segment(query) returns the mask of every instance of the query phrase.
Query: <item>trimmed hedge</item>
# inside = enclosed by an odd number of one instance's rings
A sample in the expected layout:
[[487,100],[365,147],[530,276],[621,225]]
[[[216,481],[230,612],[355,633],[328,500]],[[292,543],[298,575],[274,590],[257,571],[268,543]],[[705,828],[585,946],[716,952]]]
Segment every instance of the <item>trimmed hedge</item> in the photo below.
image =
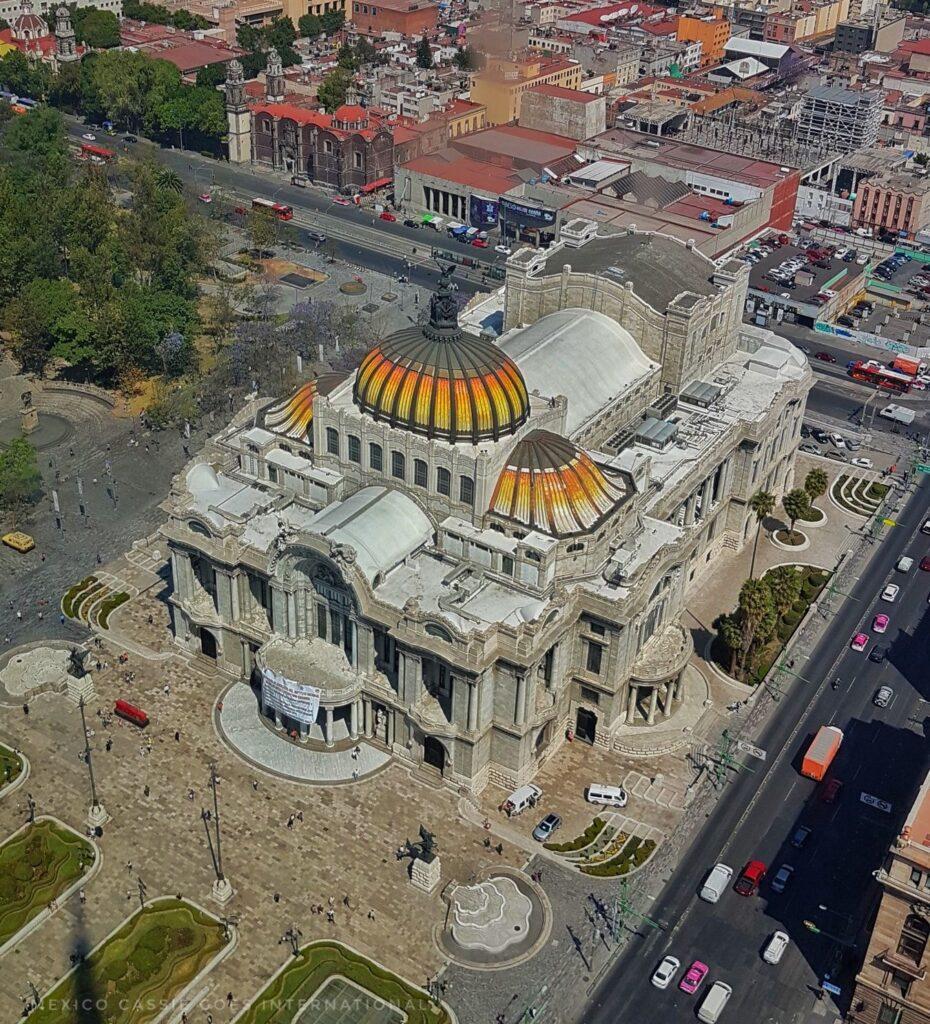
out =
[[621,853],[606,863],[581,867],[582,872],[588,875],[596,877],[613,877],[625,875],[635,868],[641,867],[652,855],[656,847],[656,842],[651,839],[642,840],[634,835],[624,847]]
[[604,829],[606,822],[597,816],[581,835],[572,840],[562,843],[545,843],[544,848],[553,852],[562,853],[574,852],[591,844]]
[[97,614],[97,621],[101,628],[107,629],[110,615],[119,607],[130,600],[129,594],[121,591],[106,598],[101,604]]

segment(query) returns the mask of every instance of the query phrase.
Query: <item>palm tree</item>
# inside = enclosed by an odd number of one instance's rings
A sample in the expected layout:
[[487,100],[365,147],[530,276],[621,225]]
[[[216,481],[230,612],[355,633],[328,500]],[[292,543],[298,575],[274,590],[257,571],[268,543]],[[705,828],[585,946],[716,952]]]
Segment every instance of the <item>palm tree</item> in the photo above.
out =
[[783,496],[782,503],[783,508],[790,522],[789,537],[789,543],[796,533],[794,529],[796,521],[810,508],[810,498],[807,491],[803,488],[795,488]]
[[764,576],[764,580],[769,587],[776,614],[779,620],[790,610],[801,594],[802,580],[801,574],[793,566],[781,565],[772,569]]
[[740,675],[744,673],[747,660],[752,648],[758,632],[766,617],[771,615],[773,609],[772,596],[766,581],[749,579],[743,585],[740,592],[738,607],[742,632],[739,667]]
[[805,477],[803,487],[809,498],[811,506],[813,506],[814,501],[826,493],[828,482],[828,477],[826,473],[822,468],[817,467],[811,469]]
[[183,181],[177,172],[172,169],[167,167],[163,167],[157,172],[156,179],[156,185],[159,190],[165,192],[172,192],[179,195],[183,192]]
[[765,518],[771,514],[775,506],[775,498],[771,493],[760,489],[751,496],[748,503],[750,509],[755,513],[757,521],[757,528],[753,548],[750,572],[750,580],[754,575],[754,568],[758,542],[762,524]]

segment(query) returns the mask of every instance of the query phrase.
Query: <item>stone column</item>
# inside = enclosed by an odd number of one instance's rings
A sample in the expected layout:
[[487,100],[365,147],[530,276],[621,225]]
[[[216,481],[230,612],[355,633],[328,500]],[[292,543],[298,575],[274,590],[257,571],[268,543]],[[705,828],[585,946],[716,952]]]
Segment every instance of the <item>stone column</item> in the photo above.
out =
[[358,739],[358,705],[359,703],[358,698],[354,698],[351,703],[350,708],[350,733],[351,739],[356,740]]
[[686,669],[682,669],[677,678],[675,684],[675,698],[680,702],[683,698],[683,693],[684,677]]
[[241,617],[240,589],[241,574],[238,572],[234,572],[231,577],[232,586],[231,589],[231,606],[232,620],[235,624],[240,621]]
[[672,697],[675,684],[674,680],[668,680],[664,687],[664,695],[662,705],[663,717],[667,719],[670,717],[672,709]]
[[473,680],[468,680],[467,709],[467,731],[474,732],[477,727],[477,681]]
[[393,708],[388,708],[386,713],[387,715],[387,743],[389,747],[393,746],[396,734],[395,717],[395,712]]
[[525,718],[526,690],[526,678],[524,673],[517,677],[516,686],[516,697],[515,706],[514,723],[519,726],[524,724]]
[[372,705],[370,699],[362,697],[362,704],[363,734],[370,738],[372,735]]
[[299,736],[301,742],[306,742],[309,737],[309,726],[306,724],[301,722],[299,725]]
[[283,730],[283,725],[280,710],[275,709],[274,713],[275,727],[276,730]]
[[685,517],[685,526],[689,526],[693,525],[695,519],[696,499],[696,493],[692,493],[688,498],[686,502]]
[[333,728],[333,710],[330,706],[324,709],[325,713],[324,726],[324,737],[326,746],[330,747],[334,745]]
[[297,635],[297,624],[296,597],[294,592],[286,592],[287,623],[287,634],[289,638],[296,639]]
[[648,711],[647,720],[647,725],[653,725],[655,721],[655,717],[657,708],[658,696],[658,686],[654,685],[650,689],[649,707]]
[[251,669],[248,643],[245,639],[240,639],[240,656],[241,672],[242,678],[249,680],[251,673]]
[[631,681],[629,684],[629,689],[627,705],[627,725],[633,725],[635,721],[636,711],[636,704],[638,692],[638,687]]
[[351,631],[352,641],[352,654],[351,663],[353,668],[357,669],[361,663],[359,656],[358,643],[359,645],[359,633],[357,624],[354,619],[348,621],[348,627]]
[[277,585],[270,585],[271,597],[271,612],[270,619],[272,630],[278,633],[286,633],[286,609],[285,596],[282,590]]

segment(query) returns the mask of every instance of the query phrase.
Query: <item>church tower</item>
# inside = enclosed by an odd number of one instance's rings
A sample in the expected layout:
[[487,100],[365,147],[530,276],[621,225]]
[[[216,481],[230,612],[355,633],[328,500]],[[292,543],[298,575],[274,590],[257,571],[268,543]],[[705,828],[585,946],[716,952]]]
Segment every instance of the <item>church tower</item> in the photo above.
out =
[[72,24],[70,12],[67,8],[61,7],[56,10],[54,35],[56,44],[55,51],[56,60],[59,64],[73,62],[79,59],[76,46],[76,36]]
[[231,164],[251,163],[251,115],[246,103],[243,66],[238,60],[234,59],[228,63],[225,93],[228,131],[228,155]]
[[285,92],[285,83],[281,58],[276,48],[272,47],[267,53],[266,78],[266,98],[268,102],[282,102]]

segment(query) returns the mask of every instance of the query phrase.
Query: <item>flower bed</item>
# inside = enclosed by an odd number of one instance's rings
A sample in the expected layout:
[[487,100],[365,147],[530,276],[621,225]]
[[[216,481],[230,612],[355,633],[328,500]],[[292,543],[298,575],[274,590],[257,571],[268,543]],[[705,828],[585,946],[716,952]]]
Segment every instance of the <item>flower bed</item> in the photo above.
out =
[[[221,922],[188,903],[169,898],[151,903],[135,913],[124,925],[53,989],[27,1019],[29,1024],[77,1024],[91,1020],[98,1024],[148,1024],[161,1014],[168,1003],[182,993],[206,968],[229,941]],[[94,994],[90,1012],[79,1009],[78,1002],[89,993]]]
[[[237,1024],[292,1024],[303,1006],[333,977],[344,978],[405,1015],[405,1024],[452,1024],[447,1010],[432,1001],[426,993],[357,953],[335,942],[321,941],[304,947],[236,1019]],[[324,1020],[322,1013],[314,1019]]]
[[71,887],[89,868],[95,857],[94,848],[76,833],[49,819],[39,819],[0,846],[0,947],[8,942],[54,900]]
[[76,617],[74,606],[74,601],[87,589],[97,582],[96,576],[90,575],[71,587],[65,594],[62,600],[62,609],[67,617],[72,618]]
[[130,600],[129,594],[122,592],[118,592],[107,597],[99,606],[96,616],[96,620],[101,628],[107,629],[110,615],[120,606]]
[[606,862],[614,858],[623,848],[630,839],[630,834],[619,830],[604,847],[596,853],[589,855],[583,852],[581,856],[585,864],[598,864]]
[[657,844],[652,838],[643,840],[633,835],[618,856],[602,864],[582,866],[581,871],[586,874],[597,877],[612,877],[624,875],[637,868],[641,867],[653,854]]
[[596,817],[581,835],[570,841],[562,843],[545,843],[544,848],[553,852],[562,853],[574,852],[590,845],[596,840],[603,830],[606,824],[603,819]]
[[0,744],[0,792],[5,787],[13,783],[22,773],[24,766],[23,760],[12,750],[4,745]]

